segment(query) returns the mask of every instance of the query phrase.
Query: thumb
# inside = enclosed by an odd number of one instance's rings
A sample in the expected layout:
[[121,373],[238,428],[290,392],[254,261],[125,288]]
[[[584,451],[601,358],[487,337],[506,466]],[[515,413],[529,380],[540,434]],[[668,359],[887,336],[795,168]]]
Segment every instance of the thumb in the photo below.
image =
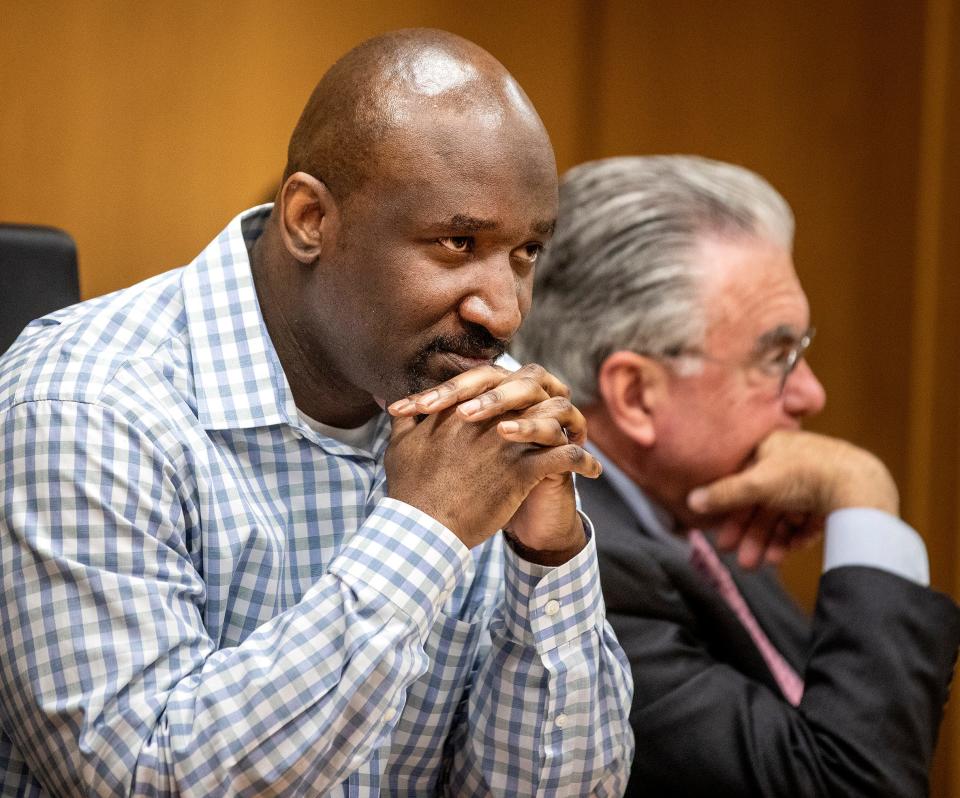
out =
[[702,514],[717,514],[755,505],[762,496],[755,478],[747,473],[737,473],[692,490],[687,498],[688,507],[695,512]]
[[391,442],[395,441],[409,432],[417,426],[417,421],[416,417],[410,416],[391,416]]

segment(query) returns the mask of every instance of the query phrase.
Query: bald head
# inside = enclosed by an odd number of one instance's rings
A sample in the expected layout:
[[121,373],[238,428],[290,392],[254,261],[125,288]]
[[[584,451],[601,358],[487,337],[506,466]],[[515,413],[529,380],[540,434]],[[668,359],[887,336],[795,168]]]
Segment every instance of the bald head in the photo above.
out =
[[290,140],[286,175],[267,225],[251,249],[251,266],[264,319],[299,407],[309,416],[335,426],[355,426],[379,411],[375,398],[394,400],[450,378],[468,362],[491,360],[505,347],[529,309],[534,262],[550,237],[557,211],[557,173],[548,134],[528,99],[503,66],[484,50],[452,34],[433,30],[403,30],[366,41],[339,60],[317,85]]
[[290,139],[285,178],[297,171],[306,172],[323,181],[337,200],[345,199],[374,171],[383,165],[377,162],[378,148],[388,141],[403,146],[406,139],[422,135],[425,123],[444,117],[480,118],[490,125],[520,125],[548,139],[536,111],[516,81],[496,59],[480,47],[454,34],[434,29],[409,29],[387,33],[364,42],[338,60],[316,86]]

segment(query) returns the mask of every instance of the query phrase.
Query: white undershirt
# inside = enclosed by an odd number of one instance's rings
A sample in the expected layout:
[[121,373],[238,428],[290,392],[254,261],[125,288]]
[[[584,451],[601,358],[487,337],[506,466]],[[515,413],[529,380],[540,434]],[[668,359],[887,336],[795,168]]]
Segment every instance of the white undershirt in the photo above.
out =
[[340,428],[328,425],[311,418],[298,409],[299,418],[304,424],[315,432],[362,451],[367,452],[372,451],[379,415],[375,415],[362,425],[352,428]]

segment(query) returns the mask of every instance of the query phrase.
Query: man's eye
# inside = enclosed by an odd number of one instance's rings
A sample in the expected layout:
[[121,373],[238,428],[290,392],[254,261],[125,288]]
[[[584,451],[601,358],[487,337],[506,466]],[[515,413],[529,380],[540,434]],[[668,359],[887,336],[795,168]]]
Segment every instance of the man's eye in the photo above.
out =
[[446,248],[454,252],[461,253],[465,253],[471,251],[473,242],[472,238],[467,236],[455,236],[451,237],[442,237],[438,239],[439,243]]
[[788,363],[791,357],[793,350],[793,346],[785,346],[787,345],[772,350],[765,355],[760,362],[762,366],[773,371],[778,370],[782,370]]
[[543,248],[541,244],[532,243],[522,246],[519,251],[521,259],[522,259],[529,263],[535,263],[537,260]]

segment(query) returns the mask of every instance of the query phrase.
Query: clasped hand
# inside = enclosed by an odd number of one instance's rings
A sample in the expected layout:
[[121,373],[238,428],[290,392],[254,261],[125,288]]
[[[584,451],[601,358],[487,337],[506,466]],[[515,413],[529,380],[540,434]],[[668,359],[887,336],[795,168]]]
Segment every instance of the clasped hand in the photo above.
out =
[[385,463],[388,494],[422,510],[450,528],[468,547],[476,546],[502,527],[520,554],[527,559],[549,565],[563,563],[582,549],[586,538],[575,506],[572,473],[594,478],[600,475],[600,463],[582,447],[586,440],[586,422],[579,410],[570,403],[568,387],[541,367],[532,363],[513,373],[494,365],[471,369],[435,387],[393,403],[387,410],[395,418]]

